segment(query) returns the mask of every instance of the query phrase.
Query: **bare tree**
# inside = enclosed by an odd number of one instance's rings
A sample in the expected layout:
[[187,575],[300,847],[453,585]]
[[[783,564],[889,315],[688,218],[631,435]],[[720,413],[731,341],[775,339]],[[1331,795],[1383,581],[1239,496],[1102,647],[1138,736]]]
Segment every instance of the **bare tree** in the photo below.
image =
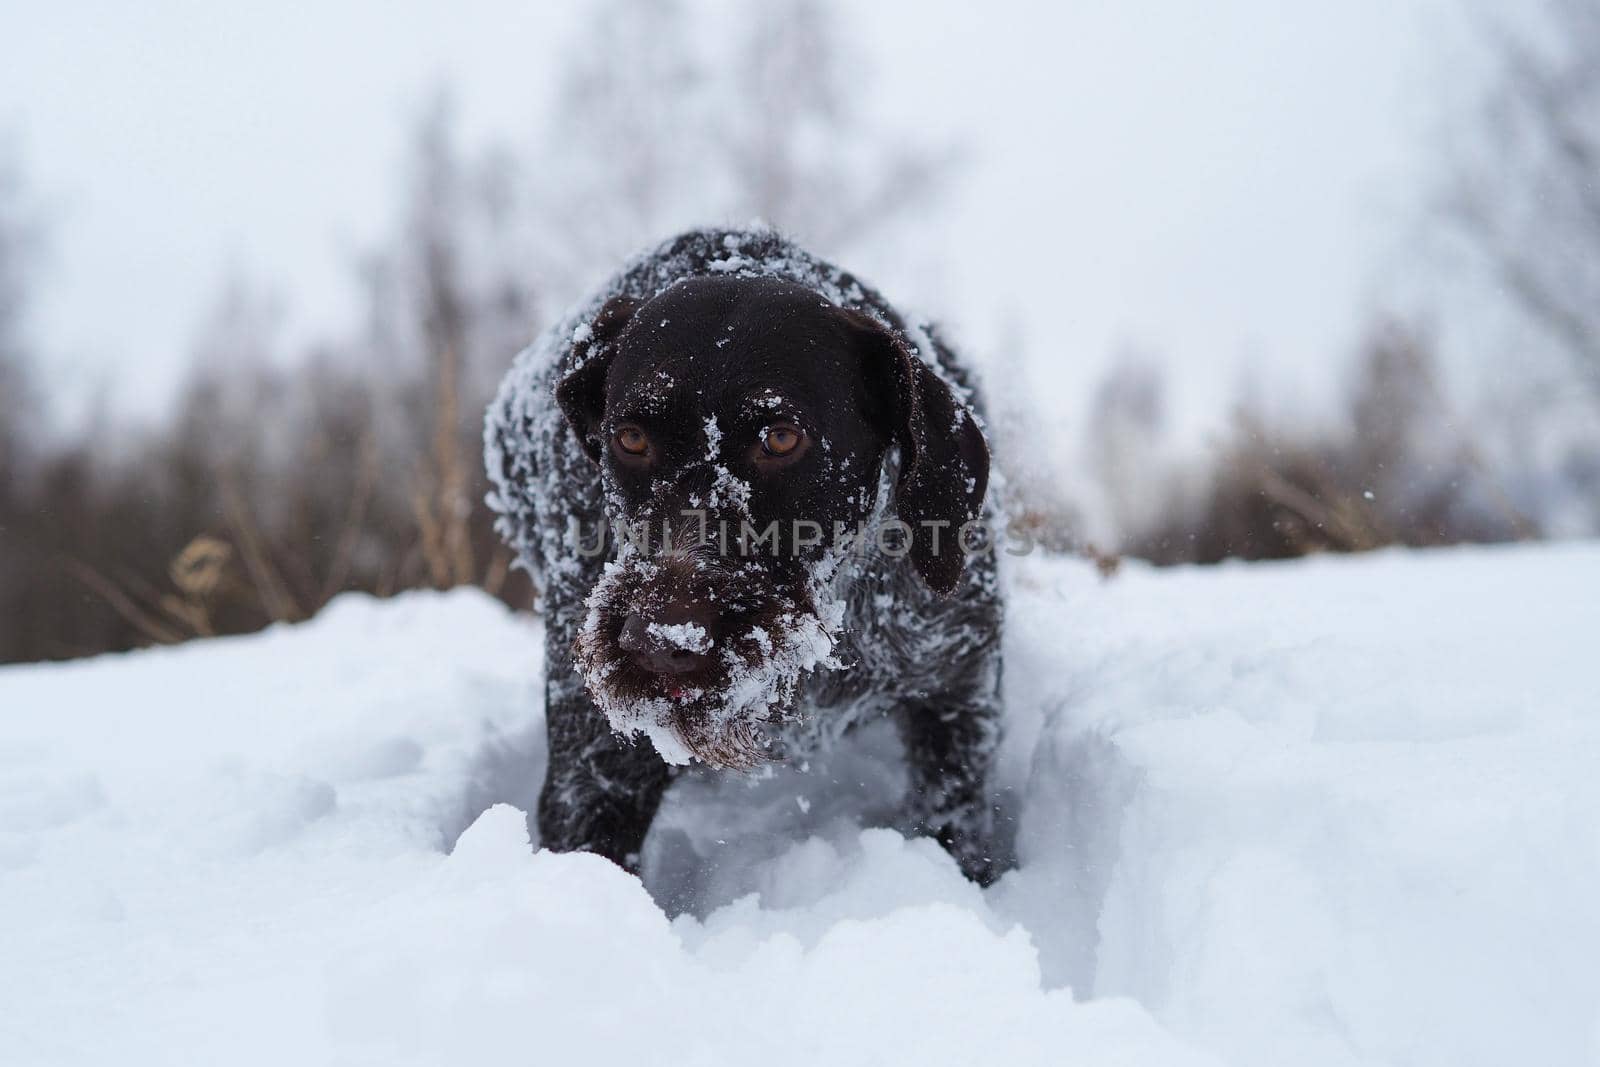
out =
[[592,281],[619,257],[691,224],[763,220],[835,255],[874,236],[933,197],[957,156],[952,147],[907,140],[871,126],[865,110],[861,63],[851,56],[830,7],[819,0],[786,0],[721,9],[715,22],[677,0],[606,0],[581,27],[563,77],[550,124],[522,168],[534,190],[550,289],[569,300],[583,284],[563,291],[563,283]]
[[413,505],[432,584],[440,589],[473,581],[474,568],[467,525],[472,505],[467,492],[473,479],[462,440],[462,364],[473,356],[469,331],[470,299],[464,288],[460,227],[463,176],[452,141],[448,103],[441,98],[423,120],[414,149],[408,244],[413,260],[413,305],[418,311],[423,356],[429,369],[431,439],[427,457],[414,478]]
[[0,151],[0,494],[7,494],[21,473],[21,451],[28,436],[34,408],[32,382],[22,339],[28,265],[38,245],[38,230],[27,210],[20,171],[5,151]]
[[1567,351],[1590,386],[1600,394],[1600,7],[1591,0],[1542,0],[1532,8],[1535,17],[1516,29],[1500,23],[1487,30],[1497,61],[1497,74],[1475,113],[1474,136],[1454,166],[1445,193],[1446,212],[1481,255],[1524,316]]
[[696,43],[692,15],[680,0],[602,0],[587,15],[559,73],[553,110],[530,155],[519,160],[533,194],[532,210],[544,235],[543,273],[553,280],[560,300],[573,300],[601,269],[663,234],[682,210],[713,195],[718,181],[705,150],[716,114],[706,106],[704,65],[694,54]]
[[19,600],[24,578],[23,569],[32,562],[20,541],[22,453],[32,406],[31,389],[21,341],[21,323],[24,295],[24,258],[33,234],[23,214],[19,174],[6,156],[0,154],[0,662],[4,662],[8,648],[18,643],[20,635],[11,632],[24,617],[11,609]]
[[496,546],[477,531],[487,529],[481,504],[483,490],[479,459],[481,412],[509,356],[530,338],[537,325],[532,258],[523,248],[514,170],[501,151],[474,163],[458,147],[451,101],[441,94],[418,121],[408,157],[403,214],[392,241],[372,254],[365,265],[368,309],[367,367],[383,400],[377,423],[384,484],[403,486],[427,583],[439,588],[481,581],[486,568],[497,571]]
[[746,7],[731,93],[740,106],[723,110],[729,127],[717,138],[746,211],[831,250],[842,249],[926,204],[948,174],[957,156],[953,146],[914,142],[867,126],[860,72],[869,68],[842,41],[837,21],[825,0],[779,0]]

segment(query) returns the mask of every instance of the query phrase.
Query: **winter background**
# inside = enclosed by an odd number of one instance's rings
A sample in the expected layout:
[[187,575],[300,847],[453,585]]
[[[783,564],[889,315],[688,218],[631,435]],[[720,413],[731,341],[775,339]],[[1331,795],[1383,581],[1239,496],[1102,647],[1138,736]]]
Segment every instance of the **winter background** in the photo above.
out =
[[[1587,669],[1600,626],[1600,14],[1592,0],[1187,4],[674,3],[327,5],[311,19],[268,5],[0,3],[0,664],[0,1063],[908,1062],[1354,1064],[1600,1064],[1600,701]],[[903,781],[892,736],[873,729],[808,772],[677,785],[651,837],[643,883],[592,857],[536,853],[527,823],[543,763],[538,596],[489,532],[477,449],[481,409],[512,354],[629,254],[686,225],[766,219],[949,327],[986,385],[1008,512],[1048,550],[1010,562],[1006,737],[998,784],[1021,866],[981,892],[930,842],[901,836],[889,816]]]

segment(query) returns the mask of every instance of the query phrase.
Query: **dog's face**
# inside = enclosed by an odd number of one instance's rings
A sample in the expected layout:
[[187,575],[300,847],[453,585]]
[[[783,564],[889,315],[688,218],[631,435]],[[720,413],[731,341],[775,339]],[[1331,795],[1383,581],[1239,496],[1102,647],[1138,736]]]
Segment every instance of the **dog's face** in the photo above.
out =
[[618,730],[647,732],[665,757],[679,762],[693,756],[718,766],[748,766],[769,755],[767,727],[791,714],[798,684],[808,671],[827,666],[843,605],[822,602],[825,581],[848,542],[877,507],[884,454],[894,444],[903,455],[895,509],[912,530],[908,554],[926,583],[942,594],[954,587],[963,566],[955,529],[979,514],[987,477],[987,449],[969,412],[887,329],[863,315],[839,308],[805,287],[771,279],[703,278],[680,282],[647,302],[615,298],[581,334],[578,367],[557,385],[557,399],[588,454],[599,464],[617,556],[591,594],[575,653],[592,694]]

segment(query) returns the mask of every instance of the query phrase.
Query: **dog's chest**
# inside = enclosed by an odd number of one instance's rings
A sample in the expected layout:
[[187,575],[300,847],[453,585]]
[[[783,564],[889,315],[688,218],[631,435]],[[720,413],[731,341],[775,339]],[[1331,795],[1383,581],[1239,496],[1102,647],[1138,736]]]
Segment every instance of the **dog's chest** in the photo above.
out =
[[924,697],[935,684],[940,660],[940,626],[936,618],[938,607],[891,561],[880,559],[861,562],[843,594],[846,601],[844,623],[833,654],[841,666],[812,674],[802,686],[795,716],[772,733],[789,755],[809,755],[825,749],[858,726],[874,720],[904,702]]

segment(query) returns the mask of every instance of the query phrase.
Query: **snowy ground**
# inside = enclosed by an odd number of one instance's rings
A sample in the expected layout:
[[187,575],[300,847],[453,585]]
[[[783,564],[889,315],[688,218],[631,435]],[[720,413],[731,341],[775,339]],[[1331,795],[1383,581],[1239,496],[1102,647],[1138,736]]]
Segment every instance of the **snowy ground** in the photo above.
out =
[[1134,569],[1105,584],[1080,564],[1031,558],[1014,567],[1004,784],[1019,818],[1020,870],[981,893],[931,843],[859,826],[887,808],[900,778],[881,730],[806,777],[789,772],[752,785],[687,782],[673,793],[648,849],[650,890],[594,856],[533,854],[523,821],[542,768],[538,626],[473,593],[340,600],[314,622],[250,637],[0,674],[0,1063],[114,1063],[903,1063],[1583,1064],[1600,1060],[1600,545],[1409,554],[1159,573]]

